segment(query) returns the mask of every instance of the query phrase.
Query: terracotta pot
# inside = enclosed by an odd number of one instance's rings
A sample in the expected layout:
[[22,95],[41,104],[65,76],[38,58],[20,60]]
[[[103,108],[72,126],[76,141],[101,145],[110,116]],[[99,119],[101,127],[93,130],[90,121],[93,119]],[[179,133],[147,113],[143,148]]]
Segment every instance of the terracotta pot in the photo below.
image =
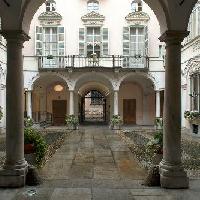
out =
[[34,147],[34,145],[32,144],[24,144],[24,153],[26,154],[30,154],[35,152]]

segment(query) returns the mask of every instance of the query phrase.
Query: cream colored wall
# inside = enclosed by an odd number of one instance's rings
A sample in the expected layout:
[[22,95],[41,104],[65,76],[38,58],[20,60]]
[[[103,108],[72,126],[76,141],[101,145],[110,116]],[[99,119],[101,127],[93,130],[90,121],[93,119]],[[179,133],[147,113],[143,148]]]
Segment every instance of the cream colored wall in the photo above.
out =
[[[125,18],[131,11],[131,4],[132,0],[108,0],[104,1],[100,1],[100,14],[105,16],[104,28],[105,27],[109,28],[109,55],[122,55],[123,50],[122,46],[123,44],[122,37],[123,31],[123,27],[128,25]],[[87,0],[57,0],[57,12],[63,16],[62,24],[65,28],[66,33],[65,36],[66,55],[71,55],[79,53],[78,45],[79,39],[79,28],[84,27],[81,17],[85,14],[87,14]],[[156,17],[151,9],[146,5],[148,4],[143,3],[143,11],[148,13],[150,17],[149,26],[148,25],[149,33],[149,56],[158,56],[159,45],[160,43],[158,39],[160,35],[160,29],[159,24]],[[29,56],[35,56],[35,26],[39,25],[38,17],[41,13],[45,11],[45,5],[43,4],[36,13],[32,21],[30,30],[29,34],[31,38],[31,40],[25,43],[24,55]],[[116,12],[113,14],[114,9]]]
[[142,88],[138,85],[134,83],[122,83],[122,84],[119,91],[119,113],[123,119],[123,99],[136,99],[136,124],[141,125],[143,122],[143,92]]
[[155,95],[153,91],[149,92],[145,94],[141,86],[140,86],[136,83],[129,82],[125,83],[122,83],[121,87],[120,85],[119,96],[119,113],[123,119],[123,99],[136,99],[136,124],[139,125],[152,125],[154,124],[155,114]]

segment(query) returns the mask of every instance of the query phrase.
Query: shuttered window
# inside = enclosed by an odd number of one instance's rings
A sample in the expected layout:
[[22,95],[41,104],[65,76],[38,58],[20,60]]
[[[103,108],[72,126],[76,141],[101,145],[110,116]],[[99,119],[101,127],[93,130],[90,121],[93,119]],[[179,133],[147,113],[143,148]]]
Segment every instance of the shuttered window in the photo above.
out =
[[103,56],[107,56],[108,54],[108,48],[109,50],[108,43],[108,28],[103,28],[102,31],[102,54]]
[[85,53],[85,28],[79,28],[79,55],[84,55]]

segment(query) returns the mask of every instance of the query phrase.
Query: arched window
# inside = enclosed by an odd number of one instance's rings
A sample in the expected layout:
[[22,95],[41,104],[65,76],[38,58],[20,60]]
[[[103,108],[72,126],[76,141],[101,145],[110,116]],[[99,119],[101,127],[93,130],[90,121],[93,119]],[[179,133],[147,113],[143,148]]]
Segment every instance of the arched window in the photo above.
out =
[[137,12],[142,11],[142,1],[140,0],[134,0],[133,2],[132,0],[131,7],[132,12]]
[[88,11],[91,12],[93,11],[98,12],[99,10],[99,2],[94,0],[90,0],[92,1],[88,1],[87,6]]
[[49,0],[47,1],[46,2],[46,12],[52,12],[56,11],[56,2],[53,0]]

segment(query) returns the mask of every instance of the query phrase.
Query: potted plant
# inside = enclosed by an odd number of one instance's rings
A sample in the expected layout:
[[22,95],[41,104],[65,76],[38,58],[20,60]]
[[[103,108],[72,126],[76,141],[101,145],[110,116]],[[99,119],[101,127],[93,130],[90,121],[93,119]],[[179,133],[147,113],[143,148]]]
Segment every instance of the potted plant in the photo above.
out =
[[53,59],[54,58],[53,55],[49,55],[48,54],[47,59]]
[[32,128],[33,122],[33,120],[29,117],[24,120],[25,129],[24,130],[24,150],[25,158],[28,162],[30,164],[35,164],[38,166],[40,166],[45,155],[47,149],[47,145],[44,138],[34,129]]
[[194,110],[192,111],[185,111],[184,114],[185,119],[189,120],[191,123],[195,124],[199,124],[200,122],[200,115],[199,111]]
[[111,129],[116,130],[117,130],[121,129],[122,121],[121,117],[119,116],[121,115],[113,115],[112,119],[111,120],[110,125]]
[[74,115],[67,115],[65,119],[65,121],[68,127],[68,129],[73,130],[79,129],[78,128],[78,118]]

